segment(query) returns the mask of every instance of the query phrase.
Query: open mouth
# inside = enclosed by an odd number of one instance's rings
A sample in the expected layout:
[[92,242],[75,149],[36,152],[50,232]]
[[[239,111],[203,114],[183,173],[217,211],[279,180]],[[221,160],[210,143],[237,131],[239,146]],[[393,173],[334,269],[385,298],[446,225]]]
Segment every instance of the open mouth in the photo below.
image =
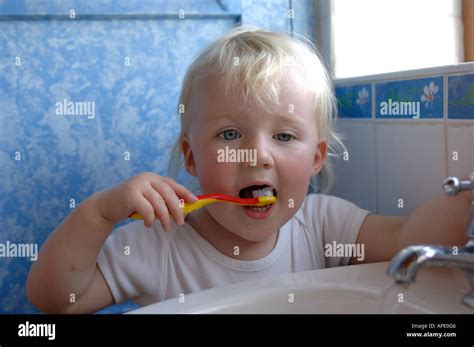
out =
[[[254,198],[262,196],[273,196],[277,197],[277,193],[276,189],[268,185],[254,185],[244,188],[239,191],[239,198]],[[250,206],[244,206],[244,208],[257,212],[264,212],[270,209],[272,204],[268,204],[260,207]]]

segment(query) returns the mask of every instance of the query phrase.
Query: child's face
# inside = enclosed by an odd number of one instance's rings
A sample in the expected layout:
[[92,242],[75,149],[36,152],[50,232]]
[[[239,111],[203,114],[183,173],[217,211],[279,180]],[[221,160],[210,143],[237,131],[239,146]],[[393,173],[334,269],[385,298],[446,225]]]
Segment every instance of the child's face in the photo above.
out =
[[[249,241],[262,241],[276,231],[290,219],[299,208],[306,195],[310,178],[320,171],[326,156],[326,143],[318,137],[313,111],[313,95],[309,92],[305,92],[299,75],[294,72],[287,72],[280,81],[280,105],[273,105],[272,109],[264,109],[249,98],[245,105],[241,93],[227,94],[212,77],[194,83],[189,107],[192,117],[188,134],[182,139],[182,145],[185,155],[185,164],[189,173],[199,178],[202,194],[216,193],[227,194],[238,197],[243,188],[264,182],[276,190],[277,200],[268,213],[254,213],[247,211],[245,207],[233,204],[223,203],[212,204],[206,207],[210,216],[225,229]],[[256,162],[220,162],[220,160],[233,159],[222,154],[247,148],[248,157],[239,159],[252,159],[252,155],[256,153]]]

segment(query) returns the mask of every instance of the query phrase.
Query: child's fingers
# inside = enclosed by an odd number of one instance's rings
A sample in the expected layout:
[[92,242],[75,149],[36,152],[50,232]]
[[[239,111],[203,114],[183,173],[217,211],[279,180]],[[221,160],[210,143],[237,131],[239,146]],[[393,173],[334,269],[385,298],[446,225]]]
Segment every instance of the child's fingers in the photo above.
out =
[[150,189],[143,193],[145,197],[150,203],[154,209],[154,219],[155,215],[161,222],[163,228],[167,231],[171,231],[171,224],[169,211],[166,203],[162,196],[154,189]]
[[162,197],[165,201],[169,211],[173,217],[176,223],[180,225],[184,224],[184,214],[182,208],[181,210],[179,199],[172,187],[166,184],[163,184],[158,187],[158,191]]
[[193,202],[199,199],[190,191],[185,187],[178,183],[172,179],[167,177],[162,177],[162,179],[172,187],[175,191],[178,196],[182,198],[186,201],[189,202]]
[[147,227],[151,227],[153,224],[155,217],[155,212],[154,208],[147,199],[142,196],[141,196],[132,204],[134,205],[137,212],[143,216],[145,225]]

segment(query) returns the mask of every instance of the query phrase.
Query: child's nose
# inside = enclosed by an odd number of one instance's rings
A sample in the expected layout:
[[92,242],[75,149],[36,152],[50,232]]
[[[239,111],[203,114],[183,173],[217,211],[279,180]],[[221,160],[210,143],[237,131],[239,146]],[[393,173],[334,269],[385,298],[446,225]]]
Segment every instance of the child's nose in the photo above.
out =
[[257,137],[250,139],[248,147],[253,154],[254,158],[254,162],[251,162],[250,165],[252,167],[259,167],[270,168],[274,166],[274,159],[273,159],[271,143],[262,137]]

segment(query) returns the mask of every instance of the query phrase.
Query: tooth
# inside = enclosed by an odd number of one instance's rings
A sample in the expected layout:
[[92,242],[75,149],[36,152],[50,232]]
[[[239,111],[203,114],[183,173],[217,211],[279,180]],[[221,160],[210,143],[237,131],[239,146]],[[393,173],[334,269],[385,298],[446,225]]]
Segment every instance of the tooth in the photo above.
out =
[[266,187],[262,189],[257,189],[252,191],[252,195],[255,199],[255,197],[266,196],[273,196],[273,189],[269,187]]

